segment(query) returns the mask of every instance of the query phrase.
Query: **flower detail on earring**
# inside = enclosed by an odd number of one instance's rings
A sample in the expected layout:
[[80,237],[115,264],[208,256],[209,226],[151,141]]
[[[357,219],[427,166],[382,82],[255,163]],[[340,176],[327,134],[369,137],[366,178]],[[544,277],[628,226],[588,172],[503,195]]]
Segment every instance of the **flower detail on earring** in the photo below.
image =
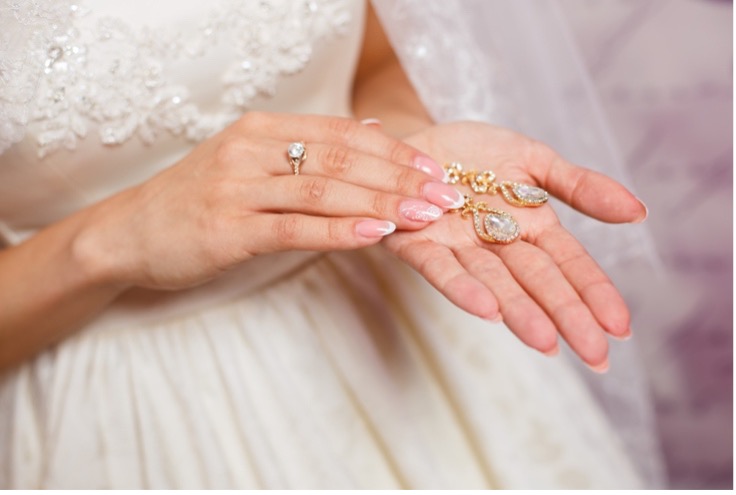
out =
[[455,184],[460,183],[469,187],[478,194],[489,194],[494,195],[500,192],[504,199],[511,205],[521,207],[539,207],[548,201],[549,195],[544,189],[531,185],[509,181],[496,182],[496,175],[492,170],[477,171],[473,170],[465,171],[461,163],[455,162],[445,165],[449,184]]

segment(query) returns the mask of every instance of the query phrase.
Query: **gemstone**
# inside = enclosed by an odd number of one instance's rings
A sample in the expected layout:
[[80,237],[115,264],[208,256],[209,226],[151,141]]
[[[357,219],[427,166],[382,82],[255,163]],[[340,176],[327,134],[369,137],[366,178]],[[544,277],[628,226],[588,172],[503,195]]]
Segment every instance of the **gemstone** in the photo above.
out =
[[541,203],[547,201],[547,195],[546,191],[540,188],[524,184],[513,184],[513,192],[520,200],[535,203]]
[[288,155],[292,158],[299,158],[303,156],[305,152],[305,148],[303,143],[296,142],[290,144],[288,148]]
[[484,221],[485,228],[489,235],[499,242],[509,242],[515,239],[519,234],[519,227],[516,221],[509,215],[494,211],[487,214]]
[[501,217],[493,214],[489,214],[486,219],[486,223],[489,230],[497,231],[497,232],[509,235],[513,234],[515,229],[514,225],[510,219]]

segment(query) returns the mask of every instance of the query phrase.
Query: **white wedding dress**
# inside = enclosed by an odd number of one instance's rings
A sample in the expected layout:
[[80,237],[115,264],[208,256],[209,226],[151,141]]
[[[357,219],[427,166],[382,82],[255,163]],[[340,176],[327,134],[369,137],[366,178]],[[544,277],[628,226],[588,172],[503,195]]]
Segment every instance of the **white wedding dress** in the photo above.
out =
[[[348,253],[288,253],[255,259],[213,283],[180,293],[130,291],[80,332],[0,378],[0,488],[633,488],[641,483],[619,440],[576,372],[564,358],[546,358],[522,345],[503,325],[487,323],[455,308],[411,270],[377,247]],[[137,184],[184,156],[198,142],[250,109],[349,115],[350,82],[358,56],[366,7],[362,0],[225,0],[212,3],[189,1],[98,0],[90,1],[3,2],[0,44],[27,43],[25,56],[0,58],[0,161],[0,232],[6,244],[18,244],[41,228],[126,187]]]

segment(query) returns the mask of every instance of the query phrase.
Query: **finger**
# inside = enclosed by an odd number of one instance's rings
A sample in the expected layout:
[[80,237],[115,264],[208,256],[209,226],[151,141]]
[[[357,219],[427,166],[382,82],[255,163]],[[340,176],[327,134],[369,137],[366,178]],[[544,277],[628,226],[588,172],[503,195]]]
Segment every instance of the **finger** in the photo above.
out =
[[249,207],[259,211],[278,212],[298,212],[329,217],[345,216],[379,218],[393,221],[399,228],[414,230],[440,218],[443,214],[442,209],[431,203],[404,196],[376,191],[330,178],[301,175],[271,177],[261,180],[244,183],[243,197],[248,199]]
[[242,244],[248,252],[254,255],[293,250],[318,251],[346,250],[357,249],[375,244],[395,230],[395,225],[389,221],[366,218],[342,217],[318,217],[300,214],[264,214],[250,216],[242,232]]
[[628,337],[630,330],[630,316],[626,303],[609,278],[579,242],[561,226],[557,226],[546,231],[536,237],[534,243],[549,254],[567,279],[604,329],[611,334],[620,338]]
[[444,179],[444,169],[429,157],[415,148],[382,132],[374,126],[364,125],[352,119],[338,117],[260,112],[249,112],[238,123],[243,129],[243,134],[255,133],[270,138],[288,142],[303,141],[309,148],[310,143],[322,143],[349,147],[400,165],[408,166],[424,172],[439,180]]
[[395,236],[384,240],[393,245],[393,251],[405,262],[417,271],[433,286],[455,305],[469,313],[491,321],[496,321],[499,316],[498,303],[493,293],[487,287],[471,274],[460,264],[451,250],[445,246],[431,241],[402,240],[401,236]]
[[608,344],[603,330],[592,314],[549,255],[532,244],[518,241],[505,246],[496,246],[490,247],[504,262],[513,276],[524,289],[548,315],[573,350],[591,367],[601,367],[607,362]]
[[540,144],[530,160],[530,173],[548,192],[579,211],[602,221],[613,223],[640,222],[647,217],[647,207],[622,185],[610,178],[597,172],[573,165],[560,157],[552,150]]
[[[306,175],[332,178],[362,186],[366,188],[414,197],[420,197],[444,209],[459,208],[464,202],[463,195],[453,187],[438,181],[424,173],[345,146],[315,143],[309,145],[307,160],[301,165],[301,174]],[[286,147],[274,141],[272,146],[267,146],[262,153],[265,170],[274,175],[289,175],[289,169],[281,150]]]
[[457,258],[465,269],[492,291],[498,301],[500,312],[506,325],[525,344],[547,355],[555,355],[559,350],[557,342],[558,334],[557,330],[548,316],[517,282],[497,255],[481,248],[475,247],[469,247],[455,250]]

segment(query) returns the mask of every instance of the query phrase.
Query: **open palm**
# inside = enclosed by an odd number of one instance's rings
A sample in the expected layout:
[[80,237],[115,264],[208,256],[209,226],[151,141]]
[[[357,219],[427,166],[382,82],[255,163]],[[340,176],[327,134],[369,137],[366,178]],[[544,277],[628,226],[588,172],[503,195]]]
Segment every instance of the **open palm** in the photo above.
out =
[[[440,220],[420,231],[396,233],[383,240],[387,248],[418,271],[453,303],[470,313],[492,320],[502,315],[504,322],[524,343],[547,354],[556,354],[558,334],[562,336],[583,361],[599,372],[608,368],[606,332],[622,339],[629,335],[629,313],[624,301],[607,276],[574,237],[563,228],[550,205],[533,208],[518,208],[505,203],[501,196],[474,196],[478,199],[512,214],[521,227],[521,238],[508,245],[486,243],[476,235],[471,221],[449,212]],[[459,161],[467,168],[492,169],[500,180],[511,180],[540,186],[556,197],[585,214],[606,222],[617,223],[642,221],[646,214],[645,207],[620,184],[601,174],[575,166],[565,161],[549,148],[518,133],[481,123],[461,122],[434,126],[404,140],[442,162]]]

